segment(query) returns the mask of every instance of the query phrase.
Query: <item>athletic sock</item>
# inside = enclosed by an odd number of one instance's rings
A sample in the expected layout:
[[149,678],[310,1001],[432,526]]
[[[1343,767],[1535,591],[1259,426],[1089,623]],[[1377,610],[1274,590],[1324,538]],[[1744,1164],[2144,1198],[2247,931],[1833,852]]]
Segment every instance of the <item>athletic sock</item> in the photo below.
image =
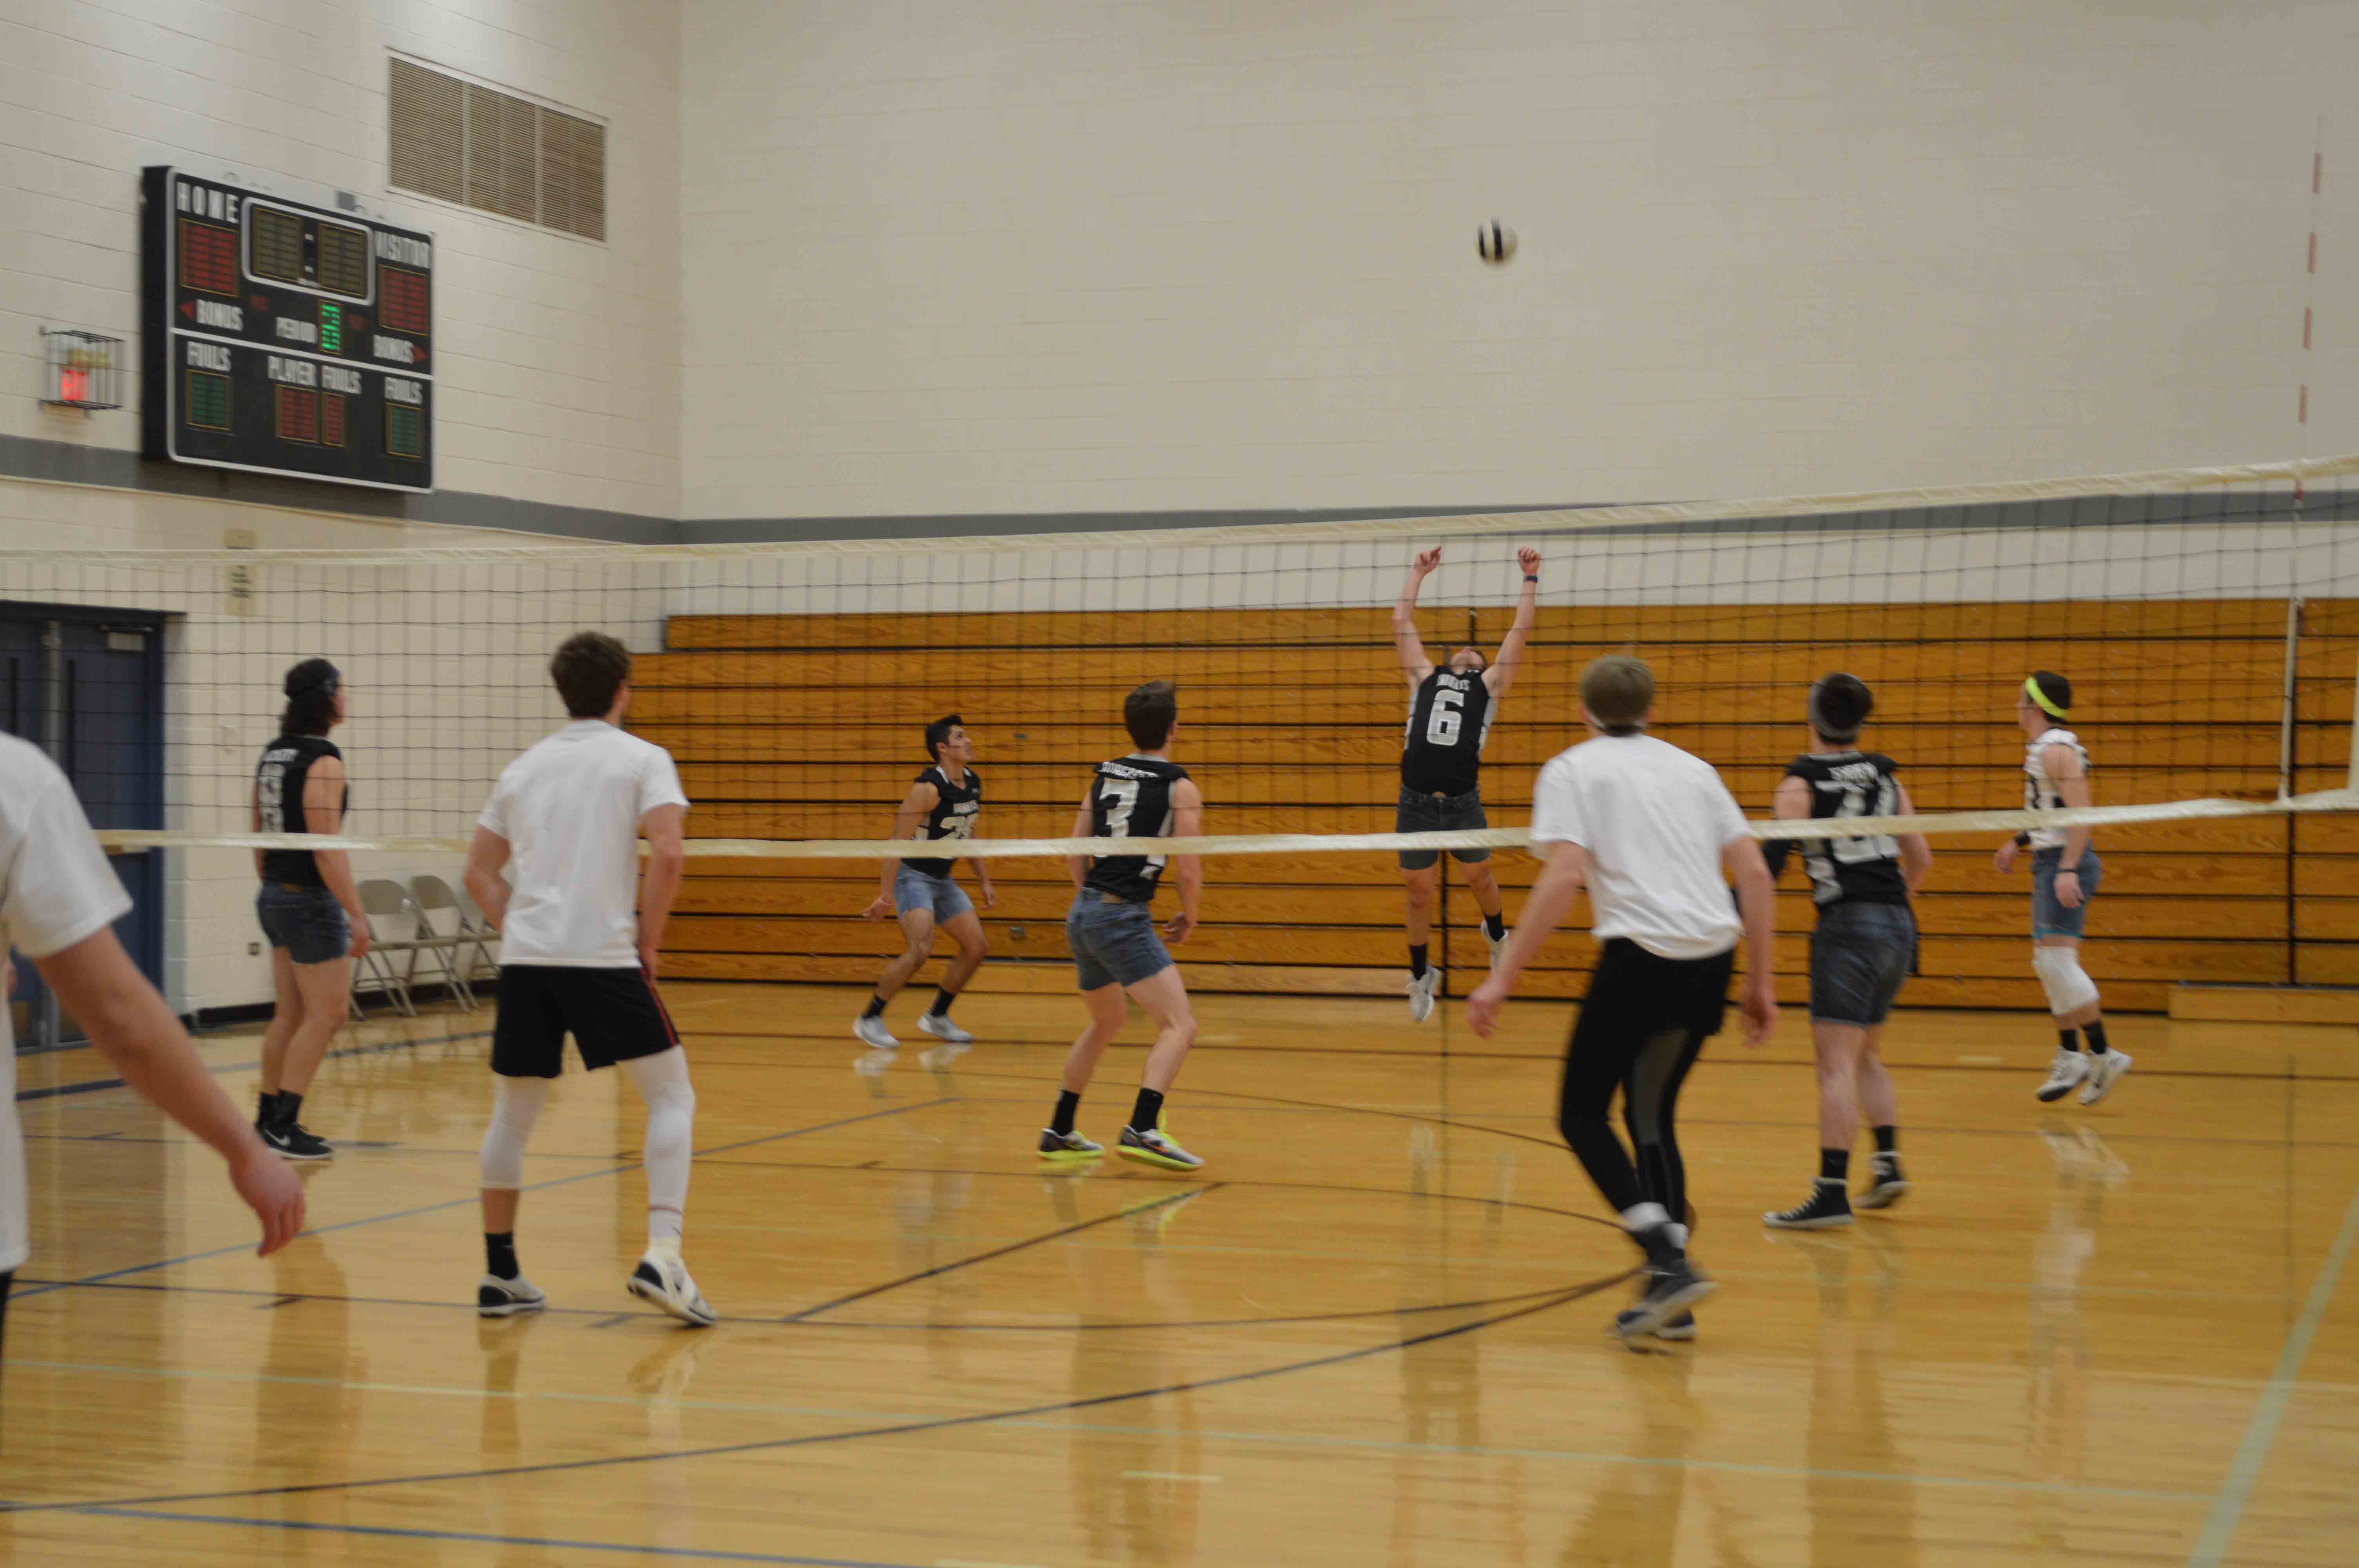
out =
[[2087,1023],[2083,1029],[2088,1044],[2088,1053],[2093,1055],[2103,1055],[2110,1049],[2106,1039],[2105,1027],[2101,1019]]
[[1408,946],[1410,973],[1413,979],[1420,978],[1427,972],[1429,966],[1429,944],[1413,944]]
[[1886,1125],[1871,1128],[1878,1155],[1889,1156],[1897,1154],[1897,1126]]
[[277,1107],[279,1097],[277,1092],[258,1094],[255,1126],[261,1128],[276,1125]]
[[956,994],[944,989],[938,989],[932,1003],[928,1010],[928,1014],[939,1018],[947,1017],[951,1008],[956,998]]
[[1495,941],[1505,936],[1506,929],[1503,911],[1498,914],[1485,914],[1484,918],[1486,932],[1490,939]]
[[887,1004],[886,999],[873,994],[863,1015],[864,1019],[875,1019],[881,1017]]
[[505,1233],[484,1233],[486,1258],[486,1272],[495,1278],[512,1281],[519,1277],[520,1270],[514,1245],[513,1231]]
[[2078,1031],[2071,1028],[2061,1028],[2058,1031],[2060,1050],[2068,1053],[2076,1053],[2079,1049]]
[[666,1243],[677,1249],[682,1237],[684,1217],[677,1208],[651,1206],[648,1211],[647,1225],[650,1251]]
[[1821,1167],[1819,1175],[1821,1180],[1842,1182],[1847,1179],[1850,1152],[1847,1149],[1822,1148],[1821,1152]]
[[1070,1134],[1073,1130],[1081,1097],[1077,1092],[1060,1090],[1048,1130],[1060,1136]]
[[1158,1127],[1164,1098],[1163,1093],[1142,1087],[1138,1092],[1129,1126],[1134,1130],[1142,1132],[1151,1130]]
[[275,1125],[284,1128],[292,1126],[297,1123],[304,1097],[300,1094],[284,1091],[278,1095],[275,1119]]

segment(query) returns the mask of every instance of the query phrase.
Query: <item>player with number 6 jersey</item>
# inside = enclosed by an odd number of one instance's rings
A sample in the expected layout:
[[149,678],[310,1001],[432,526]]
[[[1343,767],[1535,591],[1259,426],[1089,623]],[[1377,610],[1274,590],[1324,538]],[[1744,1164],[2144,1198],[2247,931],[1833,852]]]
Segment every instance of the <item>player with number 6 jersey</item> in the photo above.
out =
[[[1857,1199],[1858,1206],[1880,1210],[1897,1202],[1908,1187],[1897,1156],[1896,1089],[1878,1049],[1885,1022],[1916,957],[1917,932],[1908,901],[1932,865],[1930,847],[1921,834],[1809,840],[1799,845],[1818,913],[1810,950],[1810,1008],[1819,1084],[1820,1168],[1810,1197],[1791,1209],[1763,1215],[1763,1223],[1774,1228],[1832,1228],[1854,1222],[1847,1166],[1863,1110],[1875,1140],[1873,1179]],[[1808,720],[1812,750],[1793,761],[1775,796],[1775,816],[1782,820],[1886,817],[1914,814],[1891,757],[1859,751],[1856,739],[1875,703],[1868,687],[1851,675],[1824,676],[1809,692]],[[1767,858],[1773,880],[1798,846],[1793,839],[1776,839],[1767,844]]]
[[[1037,1146],[1042,1162],[1066,1164],[1097,1158],[1104,1148],[1074,1130],[1079,1103],[1103,1053],[1126,1017],[1127,999],[1137,1000],[1158,1026],[1131,1117],[1119,1134],[1116,1152],[1125,1159],[1165,1169],[1192,1172],[1204,1162],[1177,1143],[1163,1125],[1163,1102],[1194,1039],[1196,1026],[1183,983],[1162,939],[1183,942],[1197,924],[1201,887],[1201,861],[1195,855],[1125,854],[1067,858],[1077,895],[1066,919],[1066,935],[1090,1020],[1066,1056],[1058,1101]],[[1130,692],[1123,713],[1136,751],[1098,765],[1073,822],[1074,838],[1190,838],[1201,834],[1202,800],[1197,785],[1169,754],[1177,725],[1176,687],[1158,679]],[[1158,936],[1150,907],[1167,863],[1176,871],[1181,908]]]
[[[1440,668],[1429,658],[1413,618],[1421,584],[1440,562],[1438,546],[1418,556],[1392,615],[1397,654],[1412,693],[1403,752],[1396,831],[1404,833],[1486,828],[1479,785],[1480,758],[1497,706],[1516,676],[1536,615],[1538,553],[1528,546],[1517,552],[1522,577],[1514,622],[1487,668],[1480,649],[1460,647]],[[1397,857],[1407,886],[1409,1007],[1414,1022],[1431,1015],[1441,973],[1428,959],[1431,923],[1439,892],[1438,850],[1402,850]],[[1502,896],[1487,864],[1490,849],[1478,848],[1451,850],[1484,916],[1491,962],[1495,967],[1506,938]]]
[[[975,906],[953,879],[957,860],[947,857],[915,857],[884,862],[879,892],[862,913],[871,922],[894,914],[905,936],[905,950],[887,966],[853,1032],[872,1051],[857,1064],[864,1072],[879,1071],[900,1044],[885,1026],[883,1013],[892,999],[930,956],[937,929],[951,936],[958,948],[919,1028],[944,1043],[924,1054],[925,1065],[940,1066],[973,1044],[974,1035],[950,1019],[950,1008],[985,958],[988,946]],[[974,746],[958,713],[929,722],[923,735],[931,763],[918,775],[897,814],[891,838],[932,842],[970,839],[979,820],[984,782],[971,766]],[[977,860],[973,864],[984,910],[995,906],[997,897],[987,860]]]

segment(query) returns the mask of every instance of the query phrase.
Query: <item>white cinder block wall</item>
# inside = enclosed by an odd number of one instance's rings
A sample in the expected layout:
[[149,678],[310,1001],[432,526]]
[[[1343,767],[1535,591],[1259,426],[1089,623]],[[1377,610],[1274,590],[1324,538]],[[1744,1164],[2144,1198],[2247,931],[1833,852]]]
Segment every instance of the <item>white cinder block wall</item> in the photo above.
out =
[[[2318,118],[2346,100],[2359,8],[2266,0],[2235,7],[1735,0],[1064,5],[1061,0],[683,0],[684,495],[690,518],[1127,509],[1402,506],[1738,497],[2248,460],[2293,453],[2305,292],[2320,309],[2310,451],[2359,448],[2359,117],[2330,120],[2320,274],[2303,271]],[[1477,264],[1473,229],[1495,214],[1521,231],[1523,254],[1498,273]]]

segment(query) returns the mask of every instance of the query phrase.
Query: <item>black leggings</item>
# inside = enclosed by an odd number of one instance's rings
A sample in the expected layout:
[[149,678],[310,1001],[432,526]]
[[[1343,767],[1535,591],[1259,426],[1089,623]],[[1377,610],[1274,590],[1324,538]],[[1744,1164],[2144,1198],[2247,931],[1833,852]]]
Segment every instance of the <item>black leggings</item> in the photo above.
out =
[[[1682,1219],[1686,1200],[1685,1173],[1675,1133],[1677,1096],[1707,1038],[1720,1029],[1734,953],[1692,960],[1665,959],[1624,938],[1607,942],[1569,1041],[1560,1097],[1559,1125],[1563,1137],[1596,1188],[1618,1215],[1646,1201],[1662,1205],[1674,1223]],[[1624,1096],[1624,1119],[1636,1152],[1636,1162],[1614,1130],[1608,1117],[1616,1089]]]

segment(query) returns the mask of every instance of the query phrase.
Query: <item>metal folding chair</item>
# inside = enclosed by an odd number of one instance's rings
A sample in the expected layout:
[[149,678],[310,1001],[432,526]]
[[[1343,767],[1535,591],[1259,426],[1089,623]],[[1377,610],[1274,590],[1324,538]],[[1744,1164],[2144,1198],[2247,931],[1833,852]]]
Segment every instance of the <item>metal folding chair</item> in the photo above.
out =
[[[475,1006],[473,983],[483,963],[491,957],[490,934],[472,924],[466,905],[444,880],[429,874],[413,877],[409,889],[420,914],[420,939],[432,944],[431,950],[447,955],[446,971],[454,978],[454,989],[471,1012]],[[447,914],[452,928],[445,932],[436,918]]]

